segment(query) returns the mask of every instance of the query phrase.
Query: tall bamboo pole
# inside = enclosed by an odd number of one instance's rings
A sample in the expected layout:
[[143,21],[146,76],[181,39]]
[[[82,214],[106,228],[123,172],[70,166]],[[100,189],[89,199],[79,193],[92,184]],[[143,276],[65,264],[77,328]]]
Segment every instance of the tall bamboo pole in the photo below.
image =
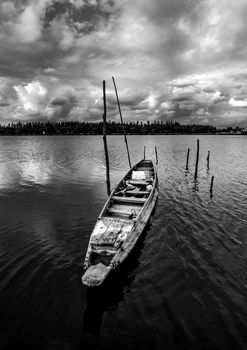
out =
[[125,132],[121,110],[120,104],[118,96],[118,94],[114,78],[113,76],[112,78],[114,86],[117,99],[117,100],[119,111],[121,122],[123,132],[124,136],[124,138],[126,145],[127,152],[129,164],[129,165],[131,169],[131,164],[129,151],[127,139]]
[[196,163],[195,170],[194,179],[197,180],[198,169],[199,157],[199,140],[197,140],[197,148]]
[[187,153],[186,167],[186,170],[188,170],[189,156],[190,152],[190,148],[188,148]]
[[105,85],[105,81],[103,81],[103,99],[104,105],[103,124],[103,138],[105,155],[106,167],[106,175],[107,193],[109,197],[111,191],[110,188],[110,177],[109,164],[109,160],[107,144],[106,133],[106,102]]

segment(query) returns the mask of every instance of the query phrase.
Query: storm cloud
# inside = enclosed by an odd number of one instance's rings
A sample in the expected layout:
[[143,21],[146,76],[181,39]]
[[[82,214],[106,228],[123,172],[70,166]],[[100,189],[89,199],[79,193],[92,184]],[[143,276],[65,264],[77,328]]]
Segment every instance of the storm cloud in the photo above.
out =
[[106,80],[108,113],[108,119],[119,119],[115,95],[111,77],[115,77],[125,120],[162,120],[173,119],[182,122],[191,122],[211,124],[218,126],[237,125],[247,125],[247,68],[246,64],[247,46],[247,23],[245,19],[247,4],[245,0],[233,1],[201,0],[121,0],[35,0],[7,1],[0,2],[0,123],[21,120],[100,120],[102,116],[102,80]]

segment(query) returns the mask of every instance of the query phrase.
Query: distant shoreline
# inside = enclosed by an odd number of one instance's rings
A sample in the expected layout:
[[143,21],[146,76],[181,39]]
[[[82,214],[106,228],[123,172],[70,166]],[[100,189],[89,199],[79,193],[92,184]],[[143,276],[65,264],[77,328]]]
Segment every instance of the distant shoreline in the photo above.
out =
[[[154,134],[150,133],[144,134],[130,133],[126,133],[127,136],[157,136],[184,135],[189,135],[187,136],[196,135],[206,135],[213,136],[211,135],[220,136],[247,136],[247,133],[196,133],[174,133],[170,133]],[[10,134],[4,133],[6,134],[0,134],[0,138],[2,136],[11,136],[15,137],[20,136],[59,136],[103,136],[102,134],[82,133],[53,133],[37,134],[33,133],[33,134],[28,133]],[[112,134],[107,134],[107,136],[115,136],[124,135],[121,133],[110,133]]]
[[[127,135],[202,135],[240,135],[247,134],[247,128],[235,127],[220,128],[210,125],[188,124],[181,124],[176,121],[170,121],[162,122],[158,121],[150,122],[123,122],[125,123],[109,121],[106,124],[106,135],[122,135],[124,132]],[[7,136],[52,135],[103,135],[103,122],[86,122],[64,121],[62,122],[19,122],[6,125],[0,125],[0,136],[9,135]]]

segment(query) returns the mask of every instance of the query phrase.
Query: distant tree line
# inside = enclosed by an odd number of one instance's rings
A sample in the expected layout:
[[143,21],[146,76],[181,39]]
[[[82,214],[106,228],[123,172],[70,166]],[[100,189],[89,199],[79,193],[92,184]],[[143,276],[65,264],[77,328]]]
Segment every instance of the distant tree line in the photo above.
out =
[[[60,121],[58,122],[23,122],[11,123],[7,125],[0,125],[0,135],[60,135],[67,134],[102,135],[103,126],[103,122],[90,122],[68,121]],[[185,125],[175,121],[167,121],[141,122],[137,121],[135,122],[125,122],[124,127],[126,134],[136,134],[140,135],[153,134],[199,134],[214,134],[220,132],[224,132],[229,133],[233,132],[244,133],[244,130],[237,127],[236,128],[218,129],[214,126],[206,125],[189,124]],[[122,126],[120,122],[109,121],[107,124],[107,134],[113,135],[116,134],[122,134],[123,132]]]

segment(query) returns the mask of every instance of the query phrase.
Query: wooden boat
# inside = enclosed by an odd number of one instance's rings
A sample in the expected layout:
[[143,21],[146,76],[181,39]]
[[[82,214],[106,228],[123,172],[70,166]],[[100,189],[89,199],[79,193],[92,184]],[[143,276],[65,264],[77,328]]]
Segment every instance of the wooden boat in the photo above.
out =
[[82,278],[83,285],[91,286],[98,286],[103,282],[109,273],[125,260],[135,245],[150,217],[155,205],[158,196],[157,185],[157,172],[152,160],[142,160],[129,170],[125,176],[115,188],[112,192],[105,204],[98,218],[90,238],[84,264],[85,272]]

